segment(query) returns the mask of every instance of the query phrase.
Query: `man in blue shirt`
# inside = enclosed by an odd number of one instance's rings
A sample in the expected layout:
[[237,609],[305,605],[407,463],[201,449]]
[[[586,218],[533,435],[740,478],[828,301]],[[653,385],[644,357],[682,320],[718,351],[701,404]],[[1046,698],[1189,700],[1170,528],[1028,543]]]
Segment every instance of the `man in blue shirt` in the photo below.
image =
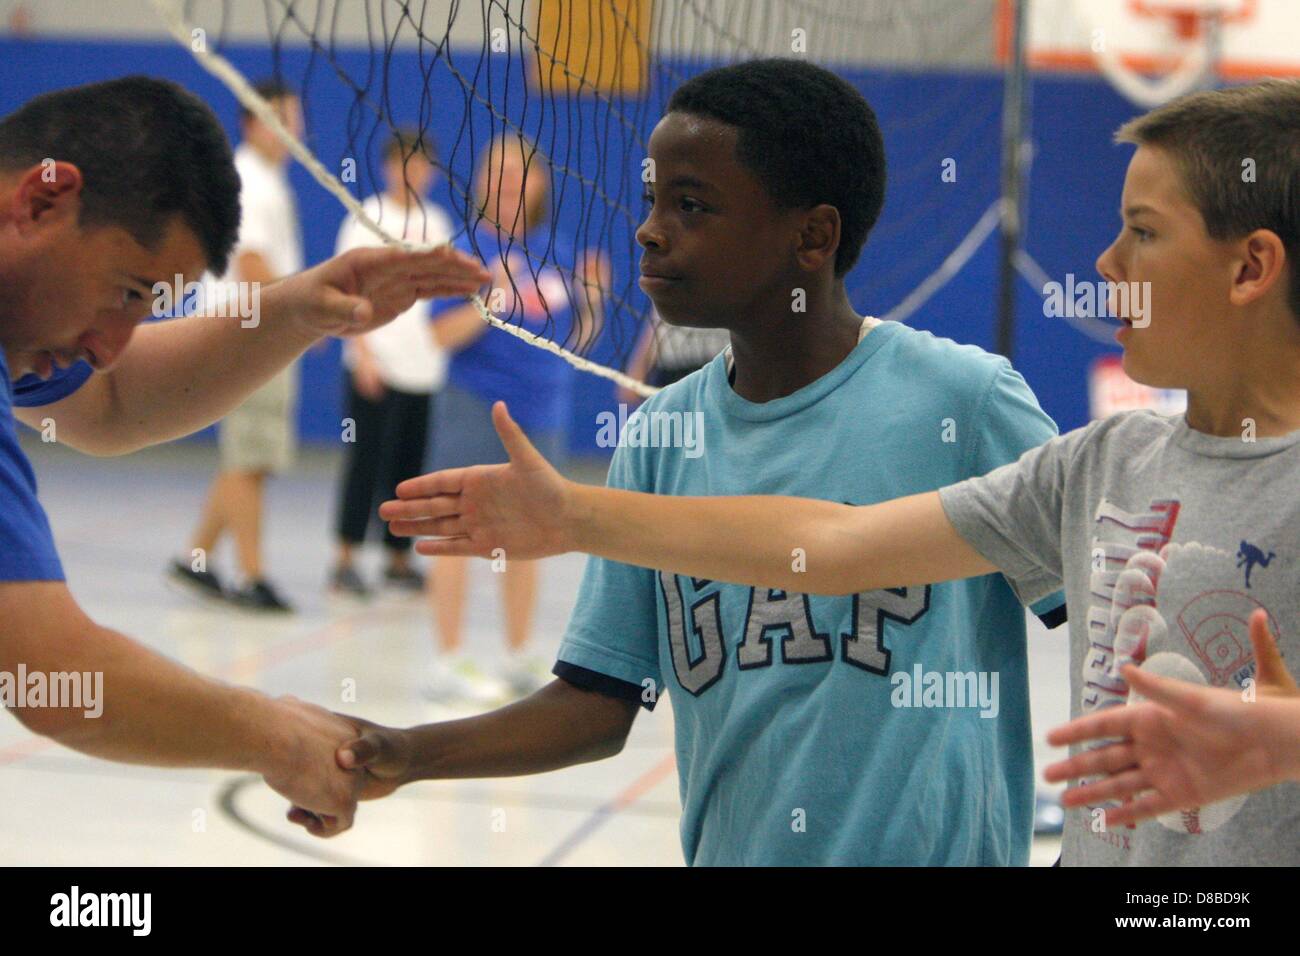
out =
[[351,725],[316,707],[218,683],[187,670],[89,619],[70,595],[37,493],[34,475],[16,440],[15,415],[38,428],[48,419],[59,441],[96,455],[117,454],[193,432],[216,420],[323,335],[365,332],[401,313],[420,297],[471,293],[489,277],[479,265],[450,250],[410,254],[392,250],[357,250],[263,289],[256,319],[203,317],[139,326],[162,289],[198,279],[205,269],[223,272],[239,225],[239,185],[223,130],[206,105],[174,84],[140,76],[44,94],[0,121],[0,671],[12,674],[102,673],[103,713],[91,718],[76,706],[15,706],[14,713],[29,729],[91,755],[134,763],[253,770],[300,807],[296,817],[324,836],[351,825],[356,779],[336,768],[333,751]]
[[[479,718],[400,731],[372,728],[339,756],[345,766],[366,766],[376,779],[364,795],[377,796],[410,779],[533,772],[618,752],[638,707],[671,696],[681,792],[683,853],[688,864],[1025,865],[1031,841],[1033,794],[1024,612],[1002,576],[831,596],[741,586],[592,558],[553,672],[561,678],[523,703]],[[643,248],[641,285],[667,323],[727,328],[732,348],[647,401],[623,431],[608,477],[609,486],[672,496],[780,494],[865,505],[982,474],[1053,437],[1057,429],[1007,360],[905,326],[860,316],[849,302],[843,283],[882,207],[885,151],[874,115],[857,90],[830,72],[797,60],[765,60],[707,71],[678,88],[648,144],[656,173],[637,238]],[[399,484],[400,501],[380,508],[395,533],[454,536],[416,545],[423,554],[484,555],[490,538],[514,561],[547,553],[537,527],[573,517],[555,509],[553,473],[499,404],[493,412],[512,464],[441,472]],[[822,542],[810,539],[789,552],[790,570],[801,573]],[[1059,593],[1034,606],[1050,625],[1064,619]]]

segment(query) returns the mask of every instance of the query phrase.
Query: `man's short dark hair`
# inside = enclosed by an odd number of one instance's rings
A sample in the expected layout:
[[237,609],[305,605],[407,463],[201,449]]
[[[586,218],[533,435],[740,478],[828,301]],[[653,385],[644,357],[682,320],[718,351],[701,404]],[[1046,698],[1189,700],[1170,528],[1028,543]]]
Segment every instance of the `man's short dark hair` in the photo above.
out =
[[[277,100],[287,98],[297,98],[297,92],[280,79],[272,78],[261,80],[253,85],[253,89],[262,99],[272,103]],[[241,102],[240,107],[241,121],[247,121],[255,115],[245,106]]]
[[114,226],[124,229],[145,248],[156,248],[171,217],[178,215],[197,237],[204,251],[209,270],[223,274],[238,235],[240,182],[234,166],[230,145],[217,118],[199,98],[173,83],[139,75],[42,94],[0,121],[0,171],[26,170],[48,158],[76,165],[83,175],[80,222],[82,226]]
[[841,238],[835,261],[835,276],[843,276],[853,267],[882,207],[886,180],[886,164],[883,141],[875,114],[862,95],[846,81],[828,70],[800,60],[776,58],[755,60],[713,69],[687,81],[673,93],[666,109],[715,119],[738,129],[737,159],[757,176],[779,207],[807,209],[822,203],[836,207],[841,218]]

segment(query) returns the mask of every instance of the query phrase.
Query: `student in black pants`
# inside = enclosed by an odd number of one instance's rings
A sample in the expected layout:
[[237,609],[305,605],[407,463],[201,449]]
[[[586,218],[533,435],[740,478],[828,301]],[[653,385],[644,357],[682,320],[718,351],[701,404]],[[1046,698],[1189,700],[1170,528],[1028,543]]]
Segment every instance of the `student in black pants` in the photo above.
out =
[[[371,591],[356,569],[354,555],[377,520],[377,503],[393,496],[396,484],[423,471],[432,401],[446,380],[447,355],[433,335],[428,302],[418,302],[383,328],[345,343],[344,364],[348,371],[346,405],[352,424],[350,435],[345,422],[344,439],[348,440],[337,520],[338,553],[330,584],[334,590],[364,598]],[[438,205],[425,198],[435,175],[431,147],[416,130],[398,131],[385,146],[384,158],[385,191],[370,197],[361,204],[369,216],[389,232],[414,243],[435,244],[448,240],[454,229],[450,218]],[[423,575],[410,566],[410,540],[392,536],[385,525],[383,539],[387,557],[384,583],[416,591],[423,587]],[[378,238],[349,214],[339,231],[338,250],[379,243]]]
[[[354,423],[354,440],[348,447],[338,513],[339,560],[332,575],[333,589],[365,597],[370,590],[355,569],[354,550],[363,544],[372,523],[378,523],[377,504],[391,496],[397,483],[422,472],[430,410],[435,397],[427,393],[408,393],[384,387],[376,399],[359,392],[355,375],[349,375],[347,385],[347,413]],[[385,525],[382,538],[387,555],[385,582],[417,591],[423,587],[423,577],[411,567],[409,558],[411,539],[394,537]]]

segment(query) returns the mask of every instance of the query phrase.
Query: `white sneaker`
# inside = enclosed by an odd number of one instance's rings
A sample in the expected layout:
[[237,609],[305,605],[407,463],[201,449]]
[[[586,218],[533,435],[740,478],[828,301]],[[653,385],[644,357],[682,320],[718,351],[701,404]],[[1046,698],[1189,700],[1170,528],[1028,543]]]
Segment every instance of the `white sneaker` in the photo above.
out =
[[511,691],[520,696],[531,694],[549,682],[551,675],[549,669],[541,659],[524,654],[511,654],[503,659],[498,670],[498,675]]
[[422,688],[425,697],[437,702],[460,701],[482,704],[497,703],[509,696],[509,689],[505,684],[482,671],[472,659],[462,655],[457,655],[449,658],[440,658],[434,661]]

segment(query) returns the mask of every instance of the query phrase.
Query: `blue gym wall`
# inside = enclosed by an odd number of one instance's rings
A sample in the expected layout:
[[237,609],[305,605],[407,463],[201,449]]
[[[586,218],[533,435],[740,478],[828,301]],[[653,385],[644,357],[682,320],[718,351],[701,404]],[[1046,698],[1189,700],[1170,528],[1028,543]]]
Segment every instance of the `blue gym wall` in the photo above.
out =
[[[998,194],[1000,77],[992,73],[891,73],[839,70],[862,89],[879,114],[887,142],[890,181],[884,213],[847,285],[858,311],[884,315],[944,260]],[[1117,230],[1117,209],[1128,150],[1110,145],[1111,132],[1135,110],[1098,78],[1038,76],[1033,83],[1032,127],[1035,150],[1029,194],[1028,250],[1053,278],[1093,279],[1095,258]],[[224,87],[196,65],[188,52],[174,44],[0,39],[0,114],[47,90],[140,72],[175,79],[211,103],[233,137],[237,131],[237,107]],[[1020,282],[1015,363],[1064,432],[1087,421],[1086,369],[1096,355],[1115,350],[1088,340],[1060,320],[1044,317],[1036,291]],[[913,326],[988,348],[993,348],[997,268],[995,236],[990,238],[960,273],[909,320]],[[338,341],[302,359],[301,431],[305,440],[337,441],[341,413]],[[305,91],[311,148],[329,165],[349,153],[349,107],[341,86],[330,79],[328,65],[317,62]],[[342,208],[295,163],[290,176],[297,191],[308,262],[330,256]],[[596,414],[616,402],[606,381],[577,374],[570,444],[576,453],[595,452]],[[451,106],[431,119],[435,141],[446,156],[457,137],[465,95],[447,71],[434,71],[435,92]],[[610,154],[591,133],[590,101],[576,100],[588,132],[580,139],[585,163],[638,167],[642,156]],[[271,74],[266,48],[234,47],[226,54],[252,78]],[[580,197],[571,189],[559,219],[568,233],[594,240],[601,226],[577,221]],[[636,263],[614,248],[615,287],[628,291],[634,304],[646,302],[634,284]],[[418,91],[390,89],[393,116],[404,122],[417,117]],[[306,52],[285,50],[281,67],[286,80],[306,76]],[[626,345],[632,329],[614,329],[594,358],[610,361],[615,342]],[[414,55],[398,53],[392,75],[420,75]],[[365,76],[368,54],[359,50],[342,60],[352,74]],[[949,156],[956,161],[956,182],[941,182],[940,162]],[[470,156],[463,137],[453,161],[468,176]],[[473,148],[480,149],[490,131],[480,123]],[[656,117],[647,110],[639,123],[647,134]],[[517,95],[506,110],[516,116],[524,101]],[[502,77],[503,58],[498,57],[492,75]],[[434,197],[452,205],[447,193]],[[559,132],[561,141],[577,127]]]

